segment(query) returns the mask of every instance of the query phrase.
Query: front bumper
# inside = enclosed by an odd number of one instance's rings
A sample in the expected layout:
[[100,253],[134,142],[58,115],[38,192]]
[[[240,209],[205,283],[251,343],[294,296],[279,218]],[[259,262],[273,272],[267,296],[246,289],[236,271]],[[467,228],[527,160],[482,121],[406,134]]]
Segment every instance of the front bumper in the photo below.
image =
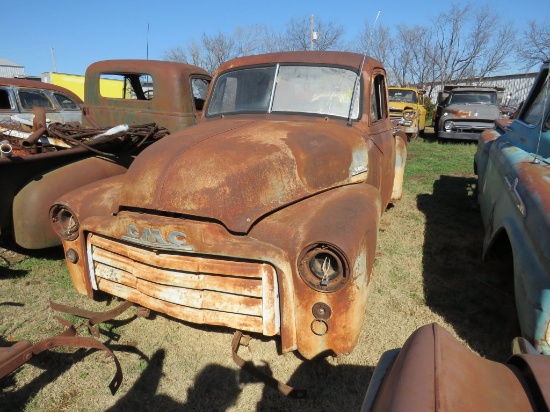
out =
[[449,139],[472,140],[478,140],[478,139],[482,132],[469,132],[457,131],[445,132],[439,131],[438,134],[438,138],[445,139]]

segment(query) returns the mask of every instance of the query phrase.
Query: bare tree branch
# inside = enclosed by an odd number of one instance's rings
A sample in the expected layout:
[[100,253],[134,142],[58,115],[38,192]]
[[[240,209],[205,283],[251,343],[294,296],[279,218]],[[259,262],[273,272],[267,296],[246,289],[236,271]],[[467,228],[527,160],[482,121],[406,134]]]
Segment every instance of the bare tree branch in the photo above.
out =
[[[343,26],[337,25],[331,21],[325,22],[320,19],[315,19],[315,31],[317,34],[317,39],[313,45],[315,50],[341,50],[343,47],[343,41],[342,39],[344,31]],[[287,25],[285,34],[288,50],[310,50],[311,26],[311,17],[304,17],[291,19]]]
[[528,28],[523,33],[521,40],[517,45],[516,50],[519,60],[525,63],[521,66],[527,70],[539,65],[543,62],[550,60],[550,27],[545,22],[549,19],[545,19],[540,27],[538,25],[536,21],[530,21]]

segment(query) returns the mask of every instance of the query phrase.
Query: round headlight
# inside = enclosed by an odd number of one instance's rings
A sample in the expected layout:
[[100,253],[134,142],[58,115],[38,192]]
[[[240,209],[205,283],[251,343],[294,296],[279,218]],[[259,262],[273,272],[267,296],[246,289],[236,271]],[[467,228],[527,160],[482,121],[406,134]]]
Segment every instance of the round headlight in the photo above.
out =
[[444,127],[446,131],[451,131],[452,128],[454,124],[452,121],[447,121],[444,123]]
[[316,243],[310,245],[303,250],[299,259],[299,273],[304,282],[314,289],[323,292],[332,292],[338,290],[345,284],[349,277],[349,266],[346,258],[343,252],[334,245],[320,243]]
[[78,237],[79,223],[76,216],[67,206],[60,204],[55,204],[50,211],[50,220],[54,230],[60,237],[66,240],[74,240]]

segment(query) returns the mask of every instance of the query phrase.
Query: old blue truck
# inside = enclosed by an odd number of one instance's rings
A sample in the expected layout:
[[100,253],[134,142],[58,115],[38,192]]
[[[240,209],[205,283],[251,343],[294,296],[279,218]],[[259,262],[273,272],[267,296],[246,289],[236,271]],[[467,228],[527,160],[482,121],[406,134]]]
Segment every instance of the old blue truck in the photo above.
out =
[[497,121],[495,129],[485,131],[478,140],[478,145],[474,160],[474,169],[478,176],[478,200],[485,231],[483,257],[487,258],[499,251],[512,258],[515,296],[520,326],[523,336],[531,341],[540,353],[550,354],[550,235],[550,140],[549,63],[545,62],[516,120]]

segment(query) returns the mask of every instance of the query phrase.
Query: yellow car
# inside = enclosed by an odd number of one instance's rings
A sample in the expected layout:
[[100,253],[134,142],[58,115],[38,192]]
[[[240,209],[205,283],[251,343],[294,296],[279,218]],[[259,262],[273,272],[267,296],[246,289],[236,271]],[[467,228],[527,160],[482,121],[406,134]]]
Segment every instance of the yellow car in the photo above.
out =
[[388,87],[389,97],[389,106],[391,119],[397,121],[400,128],[407,136],[408,140],[415,139],[418,135],[424,131],[426,122],[426,113],[424,92],[413,88]]

